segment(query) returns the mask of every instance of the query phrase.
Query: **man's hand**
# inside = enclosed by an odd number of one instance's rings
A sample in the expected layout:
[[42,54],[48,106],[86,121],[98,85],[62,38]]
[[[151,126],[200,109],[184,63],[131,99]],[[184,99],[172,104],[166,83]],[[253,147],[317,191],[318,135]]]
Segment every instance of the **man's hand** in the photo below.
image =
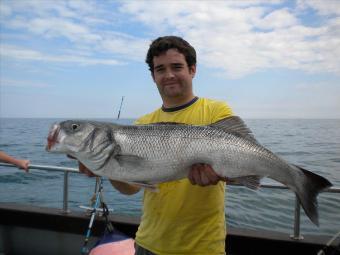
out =
[[[130,195],[137,193],[140,189],[140,187],[119,181],[111,180],[110,181],[113,187],[123,194]],[[79,161],[78,162],[79,172],[80,172],[88,176],[89,177],[97,177],[97,175],[96,175],[92,172],[83,164]],[[69,157],[69,158],[77,160],[75,157],[68,155],[66,156]]]
[[210,165],[206,164],[195,164],[193,165],[192,165],[191,169],[188,175],[188,179],[190,180],[191,184],[196,185],[202,186],[215,185],[221,180],[225,180],[222,178],[216,174],[216,173]]
[[[98,175],[96,175],[89,170],[86,166],[79,161],[78,162],[78,166],[79,172],[84,174],[88,176],[89,177],[95,177]],[[70,155],[67,155],[67,157],[73,159],[77,160],[78,159]]]
[[96,175],[92,172],[83,164],[79,161],[78,162],[79,172],[80,172],[88,176],[89,177],[97,177],[97,175]]
[[[140,189],[141,188],[127,183],[111,180],[110,181],[113,187],[115,187],[117,190],[123,194],[130,195],[137,193]],[[85,174],[89,177],[97,177],[97,175],[96,175],[92,172],[84,165],[80,162],[78,161],[79,166],[79,170],[80,172]]]

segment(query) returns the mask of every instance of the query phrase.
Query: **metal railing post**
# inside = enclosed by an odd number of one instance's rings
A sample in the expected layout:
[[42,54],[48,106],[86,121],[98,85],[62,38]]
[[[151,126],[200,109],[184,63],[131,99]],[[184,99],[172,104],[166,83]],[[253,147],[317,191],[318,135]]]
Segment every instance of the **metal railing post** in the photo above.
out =
[[62,212],[66,214],[70,212],[68,209],[68,179],[69,173],[68,171],[64,171],[64,175],[63,192],[63,208]]
[[299,200],[296,194],[295,197],[295,205],[294,222],[294,234],[289,236],[295,240],[302,240],[303,238],[304,237],[300,235],[300,205]]

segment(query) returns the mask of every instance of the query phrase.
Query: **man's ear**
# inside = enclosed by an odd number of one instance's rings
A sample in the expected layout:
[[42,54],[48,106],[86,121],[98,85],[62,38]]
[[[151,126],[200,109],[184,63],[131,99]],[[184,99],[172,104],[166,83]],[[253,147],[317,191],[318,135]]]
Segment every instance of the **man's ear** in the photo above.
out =
[[189,72],[192,76],[193,79],[196,73],[196,65],[195,64],[189,67]]

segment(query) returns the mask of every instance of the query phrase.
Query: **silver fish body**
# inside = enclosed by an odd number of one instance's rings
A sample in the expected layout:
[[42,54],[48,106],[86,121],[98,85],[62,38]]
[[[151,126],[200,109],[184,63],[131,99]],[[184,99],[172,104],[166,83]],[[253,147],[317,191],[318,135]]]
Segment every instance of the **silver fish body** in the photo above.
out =
[[264,177],[273,179],[287,186],[297,194],[306,213],[314,223],[318,225],[317,202],[316,197],[319,192],[331,186],[330,182],[322,177],[306,170],[290,164],[259,144],[240,118],[235,116],[208,126],[195,126],[169,123],[134,126],[85,121],[66,121],[55,125],[51,128],[48,138],[47,150],[51,152],[59,152],[68,154],[75,157],[96,174],[111,179],[132,183],[149,184],[154,184],[186,178],[191,166],[196,163],[205,163],[210,165],[219,176],[234,179],[249,187],[255,187],[259,185],[259,180]]

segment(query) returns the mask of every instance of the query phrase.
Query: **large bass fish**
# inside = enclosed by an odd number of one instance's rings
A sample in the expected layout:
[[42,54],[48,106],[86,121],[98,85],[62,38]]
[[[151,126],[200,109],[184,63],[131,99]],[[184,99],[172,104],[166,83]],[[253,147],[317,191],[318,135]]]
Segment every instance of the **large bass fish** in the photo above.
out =
[[56,152],[68,154],[76,158],[95,174],[108,177],[109,179],[138,184],[144,186],[186,178],[192,165],[196,163],[210,164],[219,176],[234,180],[252,188],[259,187],[261,177],[267,177],[273,179],[285,185],[296,193],[307,215],[314,224],[318,225],[317,202],[316,198],[319,192],[330,187],[331,183],[326,179],[318,175],[294,165],[288,163],[258,143],[244,123],[239,117],[233,116],[207,126],[197,126],[174,123],[161,123],[145,125],[122,125],[90,121],[68,120],[53,125],[49,132],[46,149],[50,152]]

